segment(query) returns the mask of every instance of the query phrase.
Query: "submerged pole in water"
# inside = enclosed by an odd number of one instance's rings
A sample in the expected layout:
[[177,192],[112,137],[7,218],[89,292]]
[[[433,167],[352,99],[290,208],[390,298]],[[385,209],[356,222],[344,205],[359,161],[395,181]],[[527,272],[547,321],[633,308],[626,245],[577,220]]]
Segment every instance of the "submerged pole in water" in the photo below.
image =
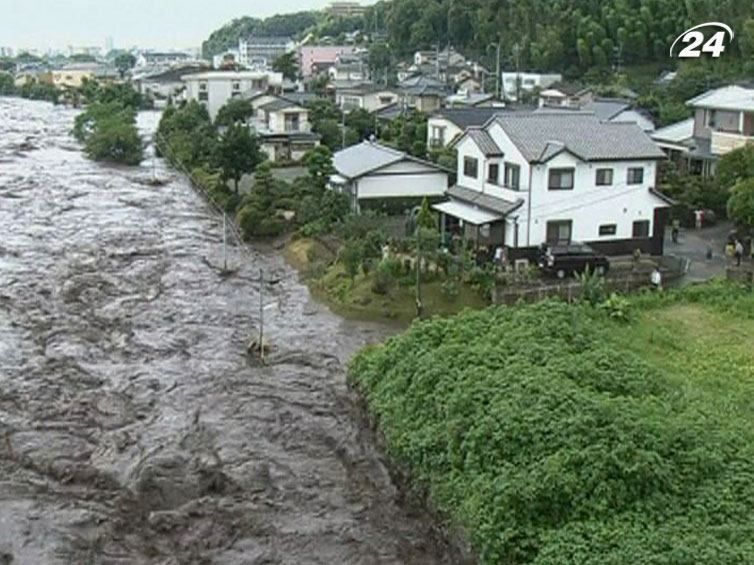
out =
[[226,218],[226,214],[227,213],[223,212],[223,253],[224,265],[223,270],[226,271],[228,270],[227,263],[227,237]]
[[264,329],[263,310],[264,312],[263,296],[264,282],[263,271],[260,267],[259,276],[259,312],[260,316],[259,327],[259,351],[260,359],[263,360],[264,358],[264,344],[263,340],[264,334]]

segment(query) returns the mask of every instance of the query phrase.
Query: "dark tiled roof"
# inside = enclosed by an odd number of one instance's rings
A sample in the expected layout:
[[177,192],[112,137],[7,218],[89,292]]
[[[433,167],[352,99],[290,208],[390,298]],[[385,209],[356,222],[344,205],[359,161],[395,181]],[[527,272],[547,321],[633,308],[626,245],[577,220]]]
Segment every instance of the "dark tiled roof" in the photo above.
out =
[[631,102],[623,99],[607,98],[599,98],[584,105],[582,109],[586,111],[593,112],[600,120],[605,121],[610,120],[631,107]]
[[529,162],[541,162],[565,149],[584,160],[637,159],[660,159],[666,156],[638,125],[631,123],[602,122],[593,114],[569,113],[529,113],[525,114],[512,113],[497,115],[495,119]]
[[486,157],[502,156],[503,152],[492,138],[487,131],[478,127],[472,127],[467,129],[467,133],[483,153]]
[[464,107],[462,108],[449,108],[440,110],[433,115],[433,117],[441,117],[451,122],[464,131],[467,127],[477,126],[482,126],[494,115],[505,110],[501,108],[484,107],[480,108],[474,107]]
[[291,101],[284,98],[275,98],[275,99],[259,106],[258,108],[270,112],[272,112],[284,109],[298,106],[297,104]]
[[491,196],[478,191],[455,185],[447,189],[447,194],[452,198],[501,214],[506,214],[518,208],[524,201],[520,199],[514,202]]

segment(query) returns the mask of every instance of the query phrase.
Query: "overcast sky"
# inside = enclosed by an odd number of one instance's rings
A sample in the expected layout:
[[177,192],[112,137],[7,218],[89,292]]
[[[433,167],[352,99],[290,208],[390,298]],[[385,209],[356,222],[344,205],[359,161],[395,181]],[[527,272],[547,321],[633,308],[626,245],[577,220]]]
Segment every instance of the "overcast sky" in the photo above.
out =
[[170,48],[199,47],[202,41],[215,29],[234,18],[244,15],[262,17],[280,13],[323,8],[330,0],[0,0],[0,47],[27,48],[65,48],[70,45],[105,46],[105,37],[113,37],[115,47],[128,47],[136,45],[143,47]]

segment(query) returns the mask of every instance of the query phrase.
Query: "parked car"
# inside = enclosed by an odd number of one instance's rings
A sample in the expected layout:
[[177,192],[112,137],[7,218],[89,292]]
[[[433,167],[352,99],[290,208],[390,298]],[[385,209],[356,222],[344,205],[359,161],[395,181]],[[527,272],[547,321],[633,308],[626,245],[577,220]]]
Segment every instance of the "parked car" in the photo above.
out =
[[586,244],[578,243],[572,243],[567,245],[547,245],[540,250],[539,265],[543,272],[561,279],[573,274],[584,272],[587,268],[592,272],[604,274],[609,270],[609,261],[605,256],[598,253]]

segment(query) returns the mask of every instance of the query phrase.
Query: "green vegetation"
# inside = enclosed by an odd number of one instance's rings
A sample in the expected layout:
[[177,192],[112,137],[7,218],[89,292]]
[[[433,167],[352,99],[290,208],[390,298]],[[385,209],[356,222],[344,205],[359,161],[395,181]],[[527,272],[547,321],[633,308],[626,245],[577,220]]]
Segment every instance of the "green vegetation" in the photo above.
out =
[[214,163],[222,172],[221,178],[225,181],[234,180],[234,192],[238,194],[238,184],[244,174],[253,173],[257,167],[266,157],[259,148],[259,144],[256,136],[251,134],[249,128],[242,125],[232,125],[226,129],[216,145],[214,159]]
[[493,308],[414,324],[405,334],[359,353],[350,367],[350,382],[362,391],[385,436],[389,456],[412,477],[416,490],[425,494],[452,526],[467,535],[483,564],[709,564],[754,562],[754,542],[750,518],[754,509],[754,414],[750,408],[754,385],[754,353],[750,341],[754,326],[754,294],[736,287],[716,284],[673,292],[642,295],[628,300],[614,297],[596,307],[585,302],[571,306],[554,300],[527,306]]
[[754,177],[739,181],[733,188],[728,205],[728,216],[742,227],[750,228],[754,228]]
[[136,127],[136,110],[117,101],[110,102],[96,102],[88,106],[87,110],[76,117],[73,133],[77,140],[84,143],[84,150],[88,157],[94,160],[108,161],[130,165],[138,165],[143,158],[143,145]]

